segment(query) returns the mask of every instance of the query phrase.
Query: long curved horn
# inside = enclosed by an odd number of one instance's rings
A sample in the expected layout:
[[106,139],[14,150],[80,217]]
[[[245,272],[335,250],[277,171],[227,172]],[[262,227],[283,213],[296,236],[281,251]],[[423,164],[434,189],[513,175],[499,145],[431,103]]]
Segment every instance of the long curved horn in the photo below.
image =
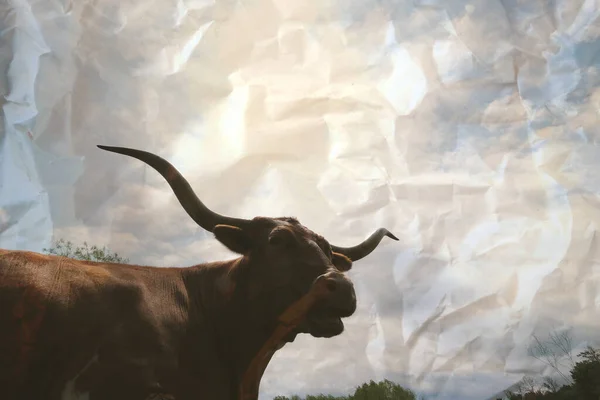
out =
[[97,145],[100,149],[133,157],[144,162],[153,168],[164,177],[172,189],[175,195],[184,209],[193,220],[200,226],[208,231],[212,232],[214,227],[219,224],[233,225],[242,228],[250,223],[250,220],[227,217],[216,213],[205,206],[195,193],[188,182],[174,166],[164,159],[158,156],[148,152],[129,148]]
[[340,247],[331,245],[332,251],[345,255],[353,261],[355,261],[365,257],[371,253],[379,244],[385,235],[386,236],[393,239],[397,241],[399,239],[385,228],[381,228],[376,231],[368,238],[361,243],[355,246],[351,247]]

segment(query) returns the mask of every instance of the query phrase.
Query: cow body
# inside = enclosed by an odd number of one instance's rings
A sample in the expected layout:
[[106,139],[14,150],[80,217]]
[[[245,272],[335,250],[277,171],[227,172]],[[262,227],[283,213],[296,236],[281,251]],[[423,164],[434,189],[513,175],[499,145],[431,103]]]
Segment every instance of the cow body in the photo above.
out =
[[[234,262],[211,264],[187,268],[159,268],[86,262],[19,251],[3,251],[0,255],[0,344],[0,391],[25,399],[66,399],[67,394],[90,394],[89,399],[144,399],[152,393],[170,392],[180,399],[202,398],[203,393],[217,399],[232,399],[237,387],[238,372],[231,375],[230,368],[242,372],[248,360],[240,360],[227,366],[226,348],[220,349],[218,343],[225,343],[232,335],[217,335],[225,326],[219,326],[219,319],[227,321],[227,306],[236,300],[227,291],[227,273],[235,266]],[[244,322],[241,314],[234,318],[239,323]],[[186,285],[194,285],[191,292]]]
[[381,228],[357,246],[347,248],[334,246],[292,218],[258,217],[246,220],[222,216],[208,209],[196,196],[187,182],[171,164],[154,154],[132,149],[98,146],[103,149],[140,159],[158,171],[167,181],[186,212],[201,226],[214,234],[216,239],[240,257],[232,260],[202,264],[183,268],[167,268],[83,261],[23,251],[0,250],[0,399],[6,400],[145,400],[165,398],[181,400],[236,400],[244,372],[255,355],[275,330],[278,316],[289,306],[306,294],[318,278],[331,293],[312,308],[304,320],[284,341],[291,342],[299,332],[325,338],[341,334],[344,329],[342,319],[353,314],[356,308],[355,288],[344,273],[350,269],[353,261],[363,258],[375,249],[384,236],[398,240],[388,231]]

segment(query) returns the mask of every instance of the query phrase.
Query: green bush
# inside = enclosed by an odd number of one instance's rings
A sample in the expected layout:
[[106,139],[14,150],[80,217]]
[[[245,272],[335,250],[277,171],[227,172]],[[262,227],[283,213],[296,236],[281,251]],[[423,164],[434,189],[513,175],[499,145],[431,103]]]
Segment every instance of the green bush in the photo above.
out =
[[83,242],[83,245],[75,247],[72,242],[61,239],[54,243],[53,247],[49,249],[44,248],[43,251],[49,254],[86,261],[92,261],[114,263],[128,263],[129,259],[121,257],[116,253],[113,253],[105,247],[101,248],[95,245],[90,247],[87,242]]

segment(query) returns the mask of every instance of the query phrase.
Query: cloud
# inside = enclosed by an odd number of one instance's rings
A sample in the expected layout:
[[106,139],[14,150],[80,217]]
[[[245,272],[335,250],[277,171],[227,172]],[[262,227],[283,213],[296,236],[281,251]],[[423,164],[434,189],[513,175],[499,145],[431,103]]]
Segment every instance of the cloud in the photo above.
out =
[[[495,1],[435,1],[267,2],[235,3],[185,2],[139,3],[101,0],[91,9],[81,2],[68,15],[50,5],[30,10],[52,55],[39,56],[38,77],[18,93],[35,102],[36,121],[26,121],[31,137],[21,125],[10,125],[2,139],[2,160],[20,166],[20,179],[29,189],[19,189],[13,173],[2,177],[0,210],[27,216],[17,234],[1,232],[3,242],[19,248],[39,247],[49,236],[104,245],[135,263],[166,267],[234,257],[187,216],[161,176],[138,160],[98,150],[97,144],[130,146],[158,153],[180,168],[204,202],[218,212],[240,217],[293,215],[337,245],[352,245],[384,225],[402,240],[385,242],[368,258],[357,263],[349,274],[357,286],[359,308],[340,337],[326,340],[301,337],[278,353],[264,376],[261,398],[280,393],[346,393],[366,380],[388,377],[439,398],[481,399],[519,380],[521,371],[536,370],[525,351],[532,332],[543,332],[550,320],[574,326],[580,344],[594,336],[598,311],[598,187],[597,120],[600,74],[588,52],[596,48],[598,32],[590,28],[597,17],[575,1],[554,1],[554,8]],[[81,175],[49,179],[75,161],[57,162],[67,154],[83,158]],[[37,203],[38,215],[9,207],[9,190]],[[48,208],[34,170],[50,184]],[[35,144],[38,163],[25,155]]]

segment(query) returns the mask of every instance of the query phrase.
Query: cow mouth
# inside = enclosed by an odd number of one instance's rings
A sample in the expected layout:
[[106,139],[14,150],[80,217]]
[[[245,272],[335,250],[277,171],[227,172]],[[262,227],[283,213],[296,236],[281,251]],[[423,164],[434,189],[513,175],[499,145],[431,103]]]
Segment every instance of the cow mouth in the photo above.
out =
[[284,341],[289,343],[293,342],[298,334],[305,333],[318,338],[328,338],[336,336],[344,332],[343,318],[353,314],[347,310],[341,310],[328,308],[326,309],[318,309],[309,313],[305,320],[286,336]]
[[344,325],[342,321],[342,317],[347,317],[349,313],[348,311],[334,308],[321,308],[323,309],[318,309],[308,315],[306,322],[306,326],[308,333],[315,337],[322,337],[327,338],[339,335],[344,331]]
[[309,334],[314,337],[321,338],[328,338],[336,336],[344,332],[344,326],[342,319],[347,312],[328,310],[317,310],[319,311],[309,313],[305,320],[286,336],[284,340],[286,342],[293,342],[298,334],[305,333]]
[[314,337],[318,337],[329,338],[341,334],[344,330],[344,325],[340,317],[324,317],[320,318],[312,318],[308,320],[308,329],[310,334]]

